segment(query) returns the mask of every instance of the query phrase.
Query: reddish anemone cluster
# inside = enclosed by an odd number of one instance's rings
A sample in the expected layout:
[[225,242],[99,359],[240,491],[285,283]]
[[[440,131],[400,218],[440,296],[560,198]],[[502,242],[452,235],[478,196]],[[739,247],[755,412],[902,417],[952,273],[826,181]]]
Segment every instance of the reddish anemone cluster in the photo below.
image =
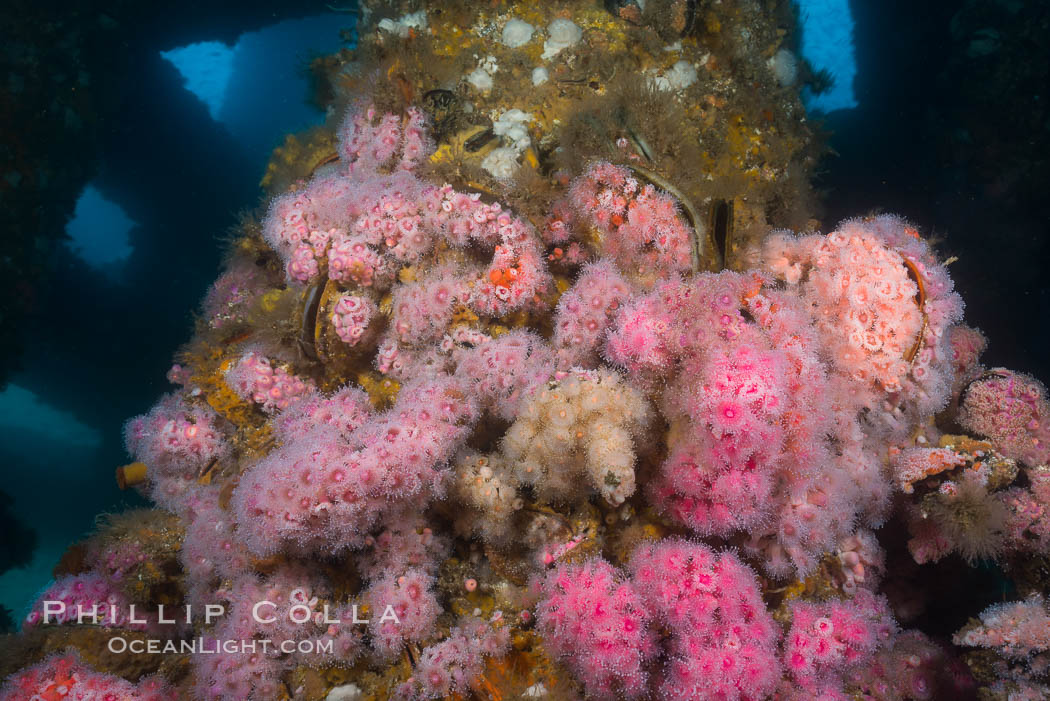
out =
[[963,393],[960,422],[968,429],[992,439],[1004,454],[1033,466],[1044,464],[1050,461],[1050,404],[1047,400],[1045,387],[1033,377],[1001,368],[995,368],[970,384]]
[[360,424],[341,426],[342,422],[315,424],[268,455],[246,475],[234,493],[232,509],[238,518],[240,537],[255,554],[267,555],[294,544],[301,551],[322,553],[360,546],[377,525],[396,522],[396,517],[408,511],[419,511],[442,490],[442,473],[438,471],[467,436],[477,410],[455,379],[427,378],[403,389],[395,406],[383,413],[362,416]]
[[125,628],[133,630],[148,630],[151,624],[141,609],[137,615],[130,607],[131,602],[110,580],[93,571],[78,575],[66,575],[59,578],[41,593],[25,621],[25,627],[53,624],[88,624],[114,628]]
[[[537,610],[537,625],[554,653],[564,658],[584,684],[589,695],[601,698],[638,698],[651,689],[664,699],[759,699],[771,693],[782,675],[776,653],[779,633],[759,594],[755,574],[730,553],[718,555],[702,544],[672,539],[640,547],[631,558],[629,578],[601,559],[575,566],[561,565],[536,584],[542,595]],[[650,680],[648,665],[655,657],[665,661]]]
[[75,654],[53,655],[38,663],[11,676],[0,691],[0,701],[22,701],[39,699],[43,701],[66,699],[96,699],[100,701],[174,701],[177,697],[174,691],[159,677],[147,677],[134,684],[118,677],[92,671]]
[[543,598],[537,609],[537,624],[552,652],[563,659],[585,686],[588,693],[601,698],[637,698],[646,690],[647,682],[644,665],[655,653],[655,639],[650,629],[650,617],[639,594],[609,563],[598,560],[575,566],[562,566],[550,573],[542,584]]
[[210,464],[228,455],[231,450],[223,431],[221,418],[209,407],[176,394],[165,395],[147,414],[132,419],[125,426],[125,442],[128,452],[138,460],[151,467],[151,497],[160,505],[172,509],[184,498],[198,474]]
[[692,264],[691,244],[692,234],[672,196],[657,189],[654,185],[641,182],[629,168],[600,162],[591,166],[583,176],[575,181],[569,192],[575,215],[573,225],[577,228],[593,227],[603,241],[603,252],[625,272],[645,278],[662,277],[689,270]]
[[[127,425],[128,448],[148,469],[148,492],[186,526],[181,552],[188,604],[224,603],[233,614],[210,628],[193,619],[208,639],[332,640],[344,667],[364,657],[374,669],[411,659],[411,674],[396,681],[401,697],[423,699],[471,691],[489,658],[507,654],[511,627],[534,611],[542,642],[593,698],[722,698],[929,698],[944,653],[918,633],[900,633],[877,589],[888,562],[872,532],[890,514],[892,499],[938,498],[941,512],[984,513],[996,532],[987,551],[1045,552],[1050,545],[1045,391],[1032,379],[1004,371],[981,372],[981,334],[958,325],[962,305],[943,266],[909,223],[892,215],[846,221],[828,235],[776,233],[753,252],[754,271],[696,273],[691,212],[641,170],[600,162],[585,166],[538,233],[526,219],[480,193],[427,182],[419,168],[430,148],[421,111],[393,115],[356,105],[340,130],[339,160],[273,201],[262,230],[286,277],[281,295],[326,300],[313,320],[344,342],[352,373],[303,359],[283,330],[251,328],[249,311],[268,285],[242,266],[222,277],[206,303],[207,328],[245,331],[222,339],[225,351],[216,383],[231,390],[216,398],[183,367],[172,371],[179,390]],[[193,656],[191,679],[200,698],[272,699],[284,674],[317,658],[264,654]],[[990,614],[967,640],[1020,658],[999,642],[1031,633],[1037,606],[1030,602]],[[965,427],[990,439],[978,456],[940,445],[932,417],[950,404]],[[761,594],[777,592],[773,580],[823,577],[835,596],[785,600],[776,623]],[[277,614],[300,606],[310,614],[303,627],[260,628],[245,612],[259,596],[275,602]],[[915,559],[940,557],[955,548],[944,521],[930,520]],[[459,600],[491,597],[520,614],[479,619]],[[332,626],[323,619],[326,605],[344,622],[355,603],[373,611],[366,628]],[[346,564],[353,574],[336,585],[317,562]],[[96,581],[107,565],[55,585]],[[670,530],[718,543],[718,553],[702,541],[656,535]],[[645,518],[653,531],[624,525]],[[599,526],[578,527],[592,511]]]
[[873,653],[880,647],[889,645],[896,633],[896,626],[885,600],[875,596],[866,590],[861,590],[849,601],[833,601],[821,604],[798,602],[791,605],[792,625],[787,634],[784,649],[784,663],[787,670],[801,687],[812,691],[815,696],[833,689],[841,691],[845,674],[869,661]]
[[772,236],[765,244],[763,258],[770,270],[800,295],[813,311],[814,323],[829,353],[833,372],[849,385],[841,391],[849,393],[858,408],[874,409],[872,430],[889,438],[900,437],[917,418],[943,409],[952,381],[951,364],[955,356],[949,344],[950,328],[961,319],[962,303],[946,271],[910,223],[890,214],[872,218],[848,220],[827,236]]

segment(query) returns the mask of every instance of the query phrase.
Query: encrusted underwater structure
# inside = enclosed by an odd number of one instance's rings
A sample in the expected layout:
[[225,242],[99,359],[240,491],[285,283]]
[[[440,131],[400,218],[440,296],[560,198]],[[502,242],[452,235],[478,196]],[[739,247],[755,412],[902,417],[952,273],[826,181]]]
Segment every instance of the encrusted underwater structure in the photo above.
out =
[[[1050,408],[1043,385],[1026,375],[980,365],[985,337],[966,325],[947,265],[911,223],[885,213],[848,220],[821,232],[808,182],[819,152],[798,96],[807,71],[792,54],[794,19],[781,2],[612,2],[364,4],[357,49],[315,61],[318,99],[330,109],[330,126],[287,138],[264,176],[269,204],[244,222],[169,379],[175,388],[125,428],[132,463],[117,470],[122,485],[142,489],[157,506],[107,517],[93,536],[69,549],[17,637],[6,641],[4,699],[515,699],[520,698],[811,699],[1045,698],[1049,692]],[[1016,594],[946,638],[908,628],[943,584],[929,579],[934,562],[998,562]],[[157,647],[152,654],[131,654],[132,643]]]

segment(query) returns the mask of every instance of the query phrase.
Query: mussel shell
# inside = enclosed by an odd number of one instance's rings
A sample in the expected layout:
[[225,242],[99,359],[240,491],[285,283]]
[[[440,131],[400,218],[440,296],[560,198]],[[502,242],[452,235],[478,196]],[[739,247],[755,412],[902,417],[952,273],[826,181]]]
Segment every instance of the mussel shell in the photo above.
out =
[[423,94],[421,101],[421,107],[431,120],[436,139],[453,128],[458,117],[461,113],[461,100],[454,92],[444,89],[433,89]]

